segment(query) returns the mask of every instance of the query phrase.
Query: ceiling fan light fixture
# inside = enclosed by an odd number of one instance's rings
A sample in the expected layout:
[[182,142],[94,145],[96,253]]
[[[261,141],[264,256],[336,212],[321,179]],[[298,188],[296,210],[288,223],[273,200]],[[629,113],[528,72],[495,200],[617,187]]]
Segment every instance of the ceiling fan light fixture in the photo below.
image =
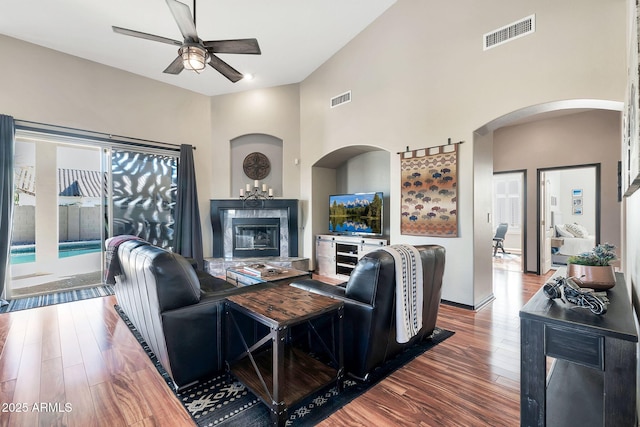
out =
[[185,45],[181,47],[179,52],[183,60],[183,64],[184,68],[190,70],[199,71],[203,70],[206,66],[208,55],[207,51],[199,45]]
[[172,45],[179,47],[178,54],[166,68],[163,73],[174,75],[178,75],[185,69],[194,71],[198,74],[209,65],[234,84],[243,79],[243,75],[216,55],[216,53],[233,54],[262,54],[258,42],[255,38],[224,40],[214,40],[204,41],[198,37],[196,29],[196,0],[193,0],[193,17],[190,7],[183,3],[184,0],[165,0],[184,39],[183,42],[165,37],[119,27],[112,26],[113,31],[120,34]]

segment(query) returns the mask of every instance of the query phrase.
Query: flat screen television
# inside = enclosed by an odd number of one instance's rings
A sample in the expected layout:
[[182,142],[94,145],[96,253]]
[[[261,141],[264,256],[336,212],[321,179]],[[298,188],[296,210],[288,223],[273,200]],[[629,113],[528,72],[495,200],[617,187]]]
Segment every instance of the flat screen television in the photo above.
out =
[[372,192],[368,193],[359,193],[332,195],[329,198],[329,231],[334,233],[347,234],[370,235],[382,235],[383,210],[384,206],[382,192]]

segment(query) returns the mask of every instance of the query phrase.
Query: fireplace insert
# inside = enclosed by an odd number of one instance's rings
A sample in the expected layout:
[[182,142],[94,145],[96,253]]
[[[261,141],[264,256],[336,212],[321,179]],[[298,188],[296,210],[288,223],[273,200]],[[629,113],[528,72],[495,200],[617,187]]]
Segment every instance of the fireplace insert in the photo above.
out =
[[233,232],[232,236],[233,244],[233,257],[257,257],[280,256],[280,218],[232,218],[232,224]]

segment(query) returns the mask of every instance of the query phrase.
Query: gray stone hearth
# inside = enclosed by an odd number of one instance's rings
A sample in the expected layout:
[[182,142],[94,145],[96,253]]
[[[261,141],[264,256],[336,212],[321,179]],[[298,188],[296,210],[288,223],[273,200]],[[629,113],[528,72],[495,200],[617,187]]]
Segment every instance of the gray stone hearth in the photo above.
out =
[[291,268],[303,271],[309,271],[309,258],[291,257],[261,257],[257,258],[205,258],[205,271],[212,275],[223,278],[225,277],[227,268],[256,263],[267,264],[284,268]]

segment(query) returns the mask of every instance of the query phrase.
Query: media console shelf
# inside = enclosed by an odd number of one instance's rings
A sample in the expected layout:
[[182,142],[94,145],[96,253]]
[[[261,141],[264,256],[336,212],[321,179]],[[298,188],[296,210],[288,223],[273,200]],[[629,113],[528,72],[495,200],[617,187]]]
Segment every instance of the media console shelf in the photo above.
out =
[[386,245],[388,240],[380,238],[372,238],[360,236],[326,235],[318,235],[316,238],[316,270],[319,275],[340,279],[347,280],[358,261],[367,253]]
[[[559,300],[549,300],[540,289],[520,311],[521,335],[521,426],[636,426],[636,348],[638,339],[633,312],[623,275],[616,272],[616,286],[607,292],[610,303],[606,314],[599,316],[586,309],[581,309]],[[546,372],[546,356],[552,356],[555,360],[548,376]],[[563,267],[555,275],[566,275]]]

